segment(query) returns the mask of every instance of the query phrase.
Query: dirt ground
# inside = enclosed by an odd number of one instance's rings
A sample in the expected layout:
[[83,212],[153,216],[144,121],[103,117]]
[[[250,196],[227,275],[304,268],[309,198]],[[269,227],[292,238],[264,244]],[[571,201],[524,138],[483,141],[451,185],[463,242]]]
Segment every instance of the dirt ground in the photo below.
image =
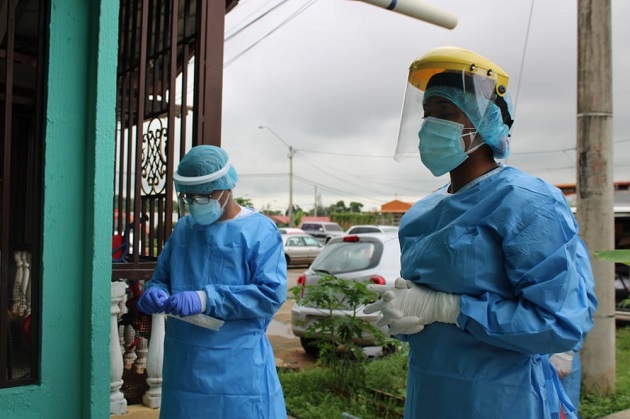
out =
[[277,368],[296,369],[300,369],[309,367],[314,365],[314,358],[306,354],[301,345],[299,338],[295,337],[291,331],[290,320],[290,309],[294,302],[293,300],[287,300],[278,312],[272,321],[267,331],[267,335],[272,345],[276,361]]

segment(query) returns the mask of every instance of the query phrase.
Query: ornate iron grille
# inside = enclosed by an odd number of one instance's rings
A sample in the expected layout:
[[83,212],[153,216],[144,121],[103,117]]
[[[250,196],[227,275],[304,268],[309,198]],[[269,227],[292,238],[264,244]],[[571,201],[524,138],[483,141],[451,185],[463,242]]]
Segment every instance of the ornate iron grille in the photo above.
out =
[[117,101],[116,159],[113,233],[124,245],[114,259],[113,279],[145,279],[150,277],[155,261],[172,229],[177,214],[172,175],[176,165],[190,147],[199,144],[220,145],[224,15],[238,2],[228,0],[224,2],[188,0],[125,0],[120,2]]
[[47,2],[39,0],[3,1],[0,10],[0,105],[2,112],[0,131],[3,135],[0,160],[2,164],[0,184],[1,195],[0,207],[2,216],[0,254],[0,388],[37,383],[39,378],[40,324],[41,309],[40,296],[42,176],[42,155],[44,100],[44,61],[47,45]]

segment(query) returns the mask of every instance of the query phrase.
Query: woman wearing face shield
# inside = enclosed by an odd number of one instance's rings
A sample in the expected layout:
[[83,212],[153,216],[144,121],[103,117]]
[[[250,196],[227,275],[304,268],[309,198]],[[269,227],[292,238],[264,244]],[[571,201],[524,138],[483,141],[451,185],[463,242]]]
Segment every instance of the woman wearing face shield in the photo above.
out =
[[401,277],[393,290],[374,285],[369,287],[383,294],[381,299],[366,308],[366,312],[382,312],[381,322],[410,344],[405,418],[545,418],[576,417],[576,409],[560,382],[551,360],[559,352],[571,357],[581,346],[592,325],[592,315],[597,306],[588,252],[578,233],[578,226],[561,192],[547,182],[496,161],[508,156],[512,110],[508,90],[508,76],[501,68],[484,57],[461,48],[443,47],[432,50],[411,64],[396,158],[419,151],[422,162],[436,177],[449,173],[450,182],[414,205],[402,218],[399,233],[401,248]]
[[201,315],[224,321],[218,331],[175,318],[168,318],[164,347],[162,398],[160,417],[165,419],[214,418],[286,418],[286,408],[276,369],[272,348],[266,336],[266,330],[273,316],[285,300],[287,288],[285,259],[280,234],[271,220],[249,208],[240,207],[233,199],[232,191],[237,181],[237,175],[225,151],[217,147],[204,145],[192,148],[180,162],[174,177],[181,208],[186,205],[190,214],[180,219],[158,258],[157,266],[138,303],[139,309],[148,314],[163,312],[185,318]]

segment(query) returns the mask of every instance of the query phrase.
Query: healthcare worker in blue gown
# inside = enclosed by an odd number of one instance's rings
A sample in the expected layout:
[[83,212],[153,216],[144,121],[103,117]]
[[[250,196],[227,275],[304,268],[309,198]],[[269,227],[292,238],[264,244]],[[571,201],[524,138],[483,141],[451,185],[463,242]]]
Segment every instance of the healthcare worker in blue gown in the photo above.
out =
[[237,181],[237,174],[225,151],[217,147],[202,145],[192,148],[179,163],[174,179],[181,205],[186,205],[190,214],[179,220],[159,257],[152,279],[148,281],[138,305],[141,310],[150,314],[162,312],[180,316],[205,315],[225,322],[217,331],[171,317],[167,321],[164,350],[162,397],[160,417],[165,419],[220,418],[287,418],[283,394],[276,370],[274,355],[265,331],[271,319],[285,300],[287,291],[286,274],[287,269],[280,235],[274,223],[267,217],[249,208],[241,207],[234,201],[232,191]]
[[421,161],[435,177],[450,173],[450,182],[415,204],[402,218],[399,233],[401,248],[401,278],[397,279],[394,288],[374,285],[369,288],[383,294],[379,300],[366,308],[365,312],[381,312],[381,321],[410,345],[405,418],[575,418],[575,408],[569,400],[549,359],[551,355],[579,349],[591,327],[596,302],[588,252],[578,234],[578,226],[561,192],[547,182],[495,161],[508,155],[512,110],[508,90],[508,75],[498,66],[484,57],[462,48],[439,47],[421,56],[410,65],[396,158],[420,153]]

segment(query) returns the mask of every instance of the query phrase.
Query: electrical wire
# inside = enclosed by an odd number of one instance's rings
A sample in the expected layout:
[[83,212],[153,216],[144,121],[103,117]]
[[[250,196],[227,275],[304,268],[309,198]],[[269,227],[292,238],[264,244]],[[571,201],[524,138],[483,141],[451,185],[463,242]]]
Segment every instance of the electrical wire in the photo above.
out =
[[[224,42],[231,40],[235,36],[255,23],[259,21],[270,13],[275,10],[282,5],[286,3],[289,0],[283,0],[269,9],[252,20],[247,24],[234,32],[224,37]],[[255,11],[251,13],[245,18],[235,25],[236,26],[238,25],[248,18],[262,9],[264,5],[261,6]]]
[[520,88],[521,83],[523,78],[523,73],[524,69],[525,59],[531,27],[534,5],[535,0],[531,0],[530,9],[528,20],[526,33],[525,40],[522,53],[521,64],[519,71],[519,75],[518,82],[516,88],[516,92],[513,103],[513,111],[516,115],[516,110]]
[[309,2],[302,6],[295,12],[266,34],[236,55],[225,62],[223,66],[224,69],[241,57],[250,50],[279,29],[286,24],[292,20],[311,6],[319,0],[309,0]]
[[308,184],[319,187],[319,189],[335,193],[339,195],[351,197],[357,199],[357,200],[370,201],[374,203],[380,204],[388,202],[388,201],[371,198],[360,196],[330,187],[326,186],[302,177],[294,175],[294,178]]

